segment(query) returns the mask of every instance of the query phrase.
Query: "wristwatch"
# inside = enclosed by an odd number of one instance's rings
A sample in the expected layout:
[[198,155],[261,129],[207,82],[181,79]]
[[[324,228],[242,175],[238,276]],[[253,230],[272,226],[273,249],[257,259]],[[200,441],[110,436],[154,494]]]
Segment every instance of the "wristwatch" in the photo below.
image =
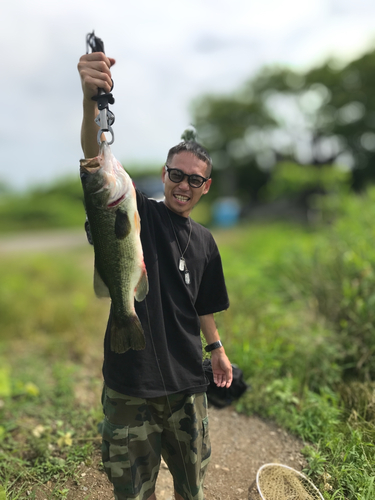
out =
[[207,352],[211,352],[211,351],[221,347],[223,345],[221,341],[220,340],[205,346],[205,351]]

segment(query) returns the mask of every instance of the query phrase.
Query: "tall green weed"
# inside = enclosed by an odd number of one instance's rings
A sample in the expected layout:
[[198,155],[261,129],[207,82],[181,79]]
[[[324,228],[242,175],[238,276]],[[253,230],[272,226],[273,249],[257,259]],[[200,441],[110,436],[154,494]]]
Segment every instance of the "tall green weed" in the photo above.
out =
[[344,351],[343,367],[346,377],[363,380],[373,380],[375,376],[375,336],[374,332],[375,318],[375,198],[375,187],[362,195],[345,195],[321,199],[320,203],[325,219],[329,220],[334,212],[339,213],[338,217],[330,222],[315,245],[310,251],[303,254],[293,253],[288,265],[284,267],[284,289],[291,299],[314,300],[319,314],[326,318],[338,334]]
[[217,316],[217,323],[226,340],[229,354],[243,369],[246,376],[267,382],[275,378],[292,376],[299,380],[301,393],[306,386],[316,391],[322,386],[331,385],[341,380],[341,370],[342,348],[337,334],[323,317],[316,314],[314,301],[307,301],[299,297],[291,301],[283,286],[286,262],[289,262],[291,253],[303,254],[310,252],[316,240],[316,234],[299,226],[284,224],[274,224],[269,226],[255,225],[245,227],[232,233],[230,240],[226,238],[224,232],[218,233],[217,238],[224,264],[227,285],[231,302],[230,308],[224,313]]

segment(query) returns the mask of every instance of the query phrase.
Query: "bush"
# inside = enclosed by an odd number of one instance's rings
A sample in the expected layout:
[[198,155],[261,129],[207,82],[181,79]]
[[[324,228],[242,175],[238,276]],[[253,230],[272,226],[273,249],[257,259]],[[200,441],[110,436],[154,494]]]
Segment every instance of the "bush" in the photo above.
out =
[[332,217],[332,205],[334,204],[339,216],[324,232],[310,252],[302,255],[295,252],[285,271],[284,289],[292,301],[297,297],[306,300],[314,299],[319,314],[326,318],[338,333],[344,350],[343,364],[346,376],[362,380],[373,380],[375,376],[375,336],[374,332],[375,318],[375,249],[374,245],[375,195],[375,188],[371,188],[365,195],[346,195],[331,199],[320,200],[324,216]]

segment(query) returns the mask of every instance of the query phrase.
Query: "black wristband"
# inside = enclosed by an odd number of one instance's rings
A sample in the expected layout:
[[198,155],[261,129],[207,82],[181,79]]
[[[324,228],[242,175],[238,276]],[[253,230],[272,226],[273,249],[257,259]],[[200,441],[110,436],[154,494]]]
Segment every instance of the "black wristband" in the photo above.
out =
[[211,351],[221,347],[222,345],[221,341],[220,340],[205,346],[205,351],[207,352],[211,352]]

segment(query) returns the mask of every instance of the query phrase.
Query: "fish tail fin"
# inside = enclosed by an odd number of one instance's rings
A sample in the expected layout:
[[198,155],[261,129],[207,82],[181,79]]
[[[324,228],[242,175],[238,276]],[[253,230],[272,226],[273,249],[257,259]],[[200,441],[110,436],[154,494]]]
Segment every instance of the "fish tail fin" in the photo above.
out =
[[111,349],[113,352],[121,354],[131,349],[136,350],[141,350],[145,348],[145,338],[142,326],[137,315],[135,314],[128,316],[120,322],[113,319],[111,326]]

